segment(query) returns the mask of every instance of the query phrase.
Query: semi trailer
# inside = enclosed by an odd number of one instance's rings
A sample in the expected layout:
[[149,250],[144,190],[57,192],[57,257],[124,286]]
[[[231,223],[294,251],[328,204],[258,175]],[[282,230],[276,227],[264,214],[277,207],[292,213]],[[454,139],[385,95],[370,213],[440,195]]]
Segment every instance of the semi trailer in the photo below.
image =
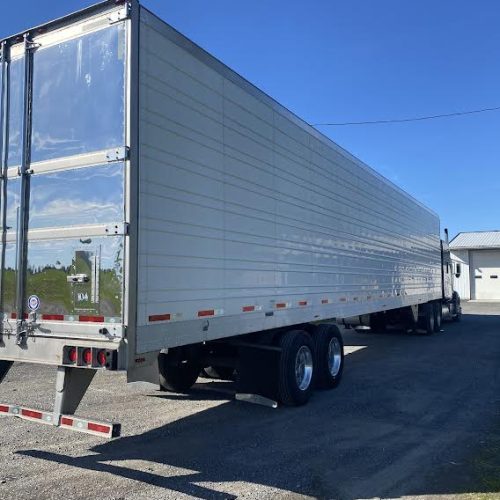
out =
[[315,389],[332,389],[340,382],[344,364],[343,338],[337,325],[367,325],[378,331],[395,324],[429,335],[440,329],[441,318],[460,319],[460,299],[452,292],[449,250],[440,237],[440,220],[435,213],[323,135],[135,1],[106,1],[1,40],[0,160],[1,164],[0,382],[15,362],[46,364],[56,367],[55,407],[49,410],[33,409],[13,403],[0,403],[0,415],[7,415],[107,437],[119,435],[119,424],[77,417],[75,413],[97,370],[125,371],[128,380],[157,382],[165,390],[188,391],[202,372],[223,378],[237,378],[239,398],[291,405],[305,404]]

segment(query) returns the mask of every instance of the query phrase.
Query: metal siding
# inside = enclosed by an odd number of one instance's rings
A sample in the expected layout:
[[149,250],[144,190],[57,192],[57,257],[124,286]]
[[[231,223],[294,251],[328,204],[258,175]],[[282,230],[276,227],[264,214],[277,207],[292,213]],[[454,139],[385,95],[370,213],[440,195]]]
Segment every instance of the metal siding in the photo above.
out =
[[[343,317],[440,298],[439,220],[433,213],[335,145],[303,127],[293,115],[206,54],[142,8],[140,34],[140,167],[138,352],[331,317]],[[172,314],[170,323],[149,324],[149,315]],[[214,309],[215,317],[198,319],[198,311]],[[251,313],[242,313],[242,307],[251,305],[261,308]],[[265,317],[264,312],[273,310],[275,315]]]
[[469,232],[459,233],[450,243],[450,249],[469,249],[492,248],[500,248],[500,231],[481,231],[477,232]]

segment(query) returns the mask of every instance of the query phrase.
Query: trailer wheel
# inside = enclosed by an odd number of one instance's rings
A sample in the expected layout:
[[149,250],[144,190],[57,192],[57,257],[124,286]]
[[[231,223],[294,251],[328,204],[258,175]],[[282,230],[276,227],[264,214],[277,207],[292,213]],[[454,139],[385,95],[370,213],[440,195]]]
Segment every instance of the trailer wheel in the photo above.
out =
[[158,358],[159,372],[159,381],[161,390],[179,393],[186,393],[193,386],[197,379],[201,369],[200,365],[196,359],[185,358],[180,350],[172,349],[167,353],[160,353]]
[[278,344],[281,349],[281,353],[279,362],[278,381],[278,399],[282,404],[290,406],[298,406],[306,404],[310,398],[313,388],[314,358],[314,344],[310,335],[304,331],[300,330],[291,330],[284,333],[279,340]]
[[439,332],[441,331],[442,319],[442,305],[440,301],[436,301],[433,305],[434,321],[434,332]]
[[423,330],[424,335],[432,335],[435,331],[435,326],[434,307],[432,303],[426,303],[421,305],[422,309],[422,313],[419,317],[418,325],[418,329]]
[[462,314],[461,303],[459,294],[455,291],[452,296],[453,311],[452,316],[453,321],[458,322],[460,322],[462,318]]
[[313,337],[315,347],[314,353],[315,386],[320,389],[333,389],[340,383],[343,371],[344,361],[344,348],[342,336],[337,326],[329,324],[319,324],[315,330]]
[[225,380],[230,380],[234,381],[236,379],[235,374],[235,369],[230,367],[220,366],[209,366],[202,369],[202,374],[208,378],[218,379]]

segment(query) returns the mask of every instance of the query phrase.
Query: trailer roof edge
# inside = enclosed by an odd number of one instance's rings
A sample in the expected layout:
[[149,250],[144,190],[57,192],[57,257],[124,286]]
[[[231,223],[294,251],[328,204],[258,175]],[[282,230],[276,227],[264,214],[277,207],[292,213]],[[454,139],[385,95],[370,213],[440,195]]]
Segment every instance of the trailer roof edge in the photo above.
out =
[[98,14],[106,11],[115,6],[117,7],[128,3],[128,0],[104,0],[77,11],[71,13],[58,18],[24,30],[20,32],[0,39],[0,44],[7,42],[12,42],[19,41],[26,33],[35,33],[38,31],[43,32],[55,30],[71,22],[74,22],[94,14]]

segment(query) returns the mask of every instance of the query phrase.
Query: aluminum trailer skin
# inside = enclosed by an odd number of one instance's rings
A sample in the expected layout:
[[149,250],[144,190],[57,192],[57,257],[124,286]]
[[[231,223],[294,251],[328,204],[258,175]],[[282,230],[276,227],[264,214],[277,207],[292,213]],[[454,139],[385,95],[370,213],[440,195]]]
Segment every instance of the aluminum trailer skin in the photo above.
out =
[[58,366],[54,411],[40,411],[9,404],[0,405],[1,413],[110,437],[119,433],[118,426],[73,417],[78,405],[97,370],[125,370],[130,381],[159,379],[164,389],[188,390],[202,369],[229,378],[237,370],[243,392],[289,404],[305,404],[314,386],[335,387],[343,370],[343,342],[335,322],[355,317],[379,327],[402,319],[431,333],[443,310],[456,317],[460,309],[446,286],[438,216],[313,128],[134,1],[108,1],[1,41],[1,207],[2,211],[0,381],[14,362],[43,363]]

